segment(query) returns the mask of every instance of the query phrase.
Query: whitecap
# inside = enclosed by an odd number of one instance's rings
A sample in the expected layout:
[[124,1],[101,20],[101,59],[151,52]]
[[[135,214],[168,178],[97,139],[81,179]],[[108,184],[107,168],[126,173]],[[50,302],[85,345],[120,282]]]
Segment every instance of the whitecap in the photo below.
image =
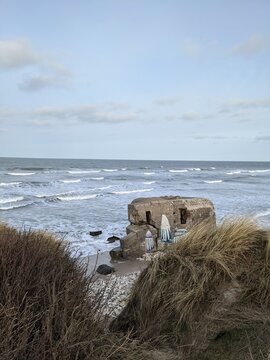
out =
[[201,168],[189,168],[189,170],[194,171],[201,171]]
[[11,172],[13,173],[7,173],[8,175],[17,176],[28,176],[36,174],[34,173],[36,172],[22,173],[13,172],[15,173]]
[[92,177],[89,179],[94,180],[104,180],[104,177]]
[[66,183],[78,183],[82,181],[79,179],[70,180],[66,179],[68,180],[60,180],[61,182]]
[[20,184],[23,182],[11,182],[7,183],[3,182],[4,183],[0,183],[0,186],[15,186]]
[[207,180],[203,182],[211,184],[214,183],[221,183],[224,181],[222,180]]
[[126,168],[121,168],[122,171],[126,171],[128,169]]
[[24,207],[32,204],[30,203],[26,203],[28,204],[22,204],[18,205],[8,206],[0,207],[0,210],[5,211],[19,208]]
[[270,215],[270,209],[267,209],[267,210],[256,214],[254,217],[256,218],[268,216]]
[[186,169],[182,169],[184,170],[169,170],[169,172],[174,173],[185,173],[189,171]]
[[104,172],[114,172],[118,171],[118,169],[103,169]]
[[116,195],[126,194],[135,193],[142,192],[146,192],[154,190],[155,189],[152,188],[148,189],[135,190],[123,191],[116,191],[111,193],[114,194],[118,194]]
[[95,194],[88,195],[90,194],[86,195],[82,195],[68,196],[57,196],[57,199],[63,201],[67,201],[82,200],[86,200],[95,198],[99,195]]
[[148,182],[143,182],[143,184],[148,185],[150,185],[156,183],[156,181],[146,181]]
[[4,198],[0,199],[0,204],[10,203],[20,201],[21,201],[25,198],[22,196],[16,196],[18,197],[14,197]]
[[249,173],[262,173],[269,172],[270,170],[270,169],[263,169],[261,170],[248,170]]
[[154,172],[145,172],[144,175],[154,175],[156,173]]
[[102,170],[75,170],[77,171],[73,170],[75,171],[68,171],[68,173],[73,174],[85,174],[94,173],[98,173]]
[[239,174],[242,172],[240,171],[231,171],[233,172],[229,172],[225,173],[228,175]]

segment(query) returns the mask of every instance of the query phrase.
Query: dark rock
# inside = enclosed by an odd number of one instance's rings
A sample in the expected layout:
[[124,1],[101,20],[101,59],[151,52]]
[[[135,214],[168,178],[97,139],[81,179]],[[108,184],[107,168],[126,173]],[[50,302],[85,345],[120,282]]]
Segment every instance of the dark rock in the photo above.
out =
[[114,248],[109,252],[110,255],[112,260],[123,260],[123,255],[122,248],[119,246]]
[[96,271],[98,273],[103,275],[107,275],[112,273],[115,272],[115,269],[112,267],[108,265],[104,264],[100,265],[99,265]]
[[108,238],[107,241],[108,243],[112,243],[118,240],[120,240],[120,238],[116,236],[112,236]]
[[98,231],[90,231],[89,235],[90,234],[92,236],[98,236],[102,234],[102,231],[100,230],[96,230]]

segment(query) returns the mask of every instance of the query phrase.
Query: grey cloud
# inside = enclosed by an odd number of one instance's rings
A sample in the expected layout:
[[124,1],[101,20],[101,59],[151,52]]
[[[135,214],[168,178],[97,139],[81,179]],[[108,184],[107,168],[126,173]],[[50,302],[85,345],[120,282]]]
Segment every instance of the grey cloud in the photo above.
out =
[[181,119],[185,120],[186,121],[191,121],[196,120],[198,119],[200,115],[198,113],[194,112],[190,112],[182,114]]
[[223,140],[231,138],[230,136],[218,135],[193,135],[195,136],[191,136],[189,137],[195,140]]
[[264,36],[260,34],[253,34],[248,40],[240,44],[234,46],[231,51],[233,55],[238,55],[246,57],[249,57],[261,52],[268,48],[270,44],[270,35]]
[[35,50],[27,40],[23,39],[16,39],[12,40],[0,40],[0,69],[4,70],[27,69],[38,69],[38,75],[25,75],[24,79],[18,84],[20,90],[29,91],[37,91],[49,87],[66,87],[71,78],[71,72],[63,65],[55,61],[48,54]]
[[256,141],[270,141],[270,135],[261,135],[263,136],[258,136],[253,139]]
[[137,119],[137,114],[133,111],[125,112],[120,110],[116,111],[111,108],[115,105],[90,104],[86,105],[82,105],[62,107],[46,107],[25,111],[0,111],[0,121],[4,122],[7,121],[26,121],[35,126],[47,126],[60,124],[71,125],[75,125],[79,123],[90,123],[88,124],[101,123],[113,124],[120,123],[126,123]]
[[21,68],[31,65],[36,65],[42,62],[42,58],[41,54],[39,54],[33,49],[28,41],[21,39],[15,40],[0,40],[0,68],[4,69]]
[[160,97],[155,100],[155,104],[161,106],[172,106],[182,102],[183,100],[183,98],[179,96],[163,96],[165,97]]
[[234,99],[226,102],[221,106],[221,110],[219,111],[228,112],[237,109],[248,109],[261,108],[270,107],[270,98],[265,98],[267,99]]
[[57,74],[58,75],[37,74],[39,75],[29,76],[24,78],[21,83],[17,84],[20,89],[20,90],[27,91],[38,91],[48,87],[66,87],[69,85],[70,77],[68,76],[64,76]]

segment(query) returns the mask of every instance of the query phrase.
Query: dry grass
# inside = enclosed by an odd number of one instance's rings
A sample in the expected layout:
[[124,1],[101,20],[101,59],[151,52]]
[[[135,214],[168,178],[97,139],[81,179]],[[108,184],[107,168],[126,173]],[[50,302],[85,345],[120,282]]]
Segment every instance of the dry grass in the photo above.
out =
[[247,218],[237,220],[228,220],[219,226],[215,227],[205,223],[193,228],[181,241],[169,248],[163,257],[154,259],[141,275],[136,283],[127,305],[120,315],[112,323],[110,328],[115,331],[132,331],[155,344],[163,337],[163,342],[171,345],[178,353],[179,359],[266,359],[270,351],[270,284],[269,233]]
[[[150,345],[132,341],[127,334],[121,336],[109,333],[98,314],[100,314],[100,296],[91,296],[92,277],[86,277],[86,267],[77,259],[72,257],[68,246],[62,241],[42,232],[19,232],[4,225],[0,225],[0,348],[1,360],[43,360],[110,359],[114,360],[155,359],[162,359],[163,353],[156,351]],[[164,359],[176,359],[168,353]]]

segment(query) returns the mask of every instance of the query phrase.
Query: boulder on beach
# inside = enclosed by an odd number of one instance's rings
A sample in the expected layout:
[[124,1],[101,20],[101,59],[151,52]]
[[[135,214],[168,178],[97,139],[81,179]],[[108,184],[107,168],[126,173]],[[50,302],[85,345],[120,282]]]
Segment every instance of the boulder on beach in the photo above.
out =
[[142,337],[149,342],[170,345],[180,360],[226,360],[267,359],[270,355],[270,251],[270,236],[268,231],[259,227],[254,221],[245,218],[237,220],[228,220],[218,226],[211,224],[201,224],[193,228],[176,243],[167,248],[162,256],[153,259],[149,265],[141,274],[133,289],[126,306],[119,315],[110,325],[111,331],[127,332],[132,331],[135,337]]
[[103,275],[107,275],[112,273],[116,271],[115,270],[114,267],[112,267],[106,264],[103,264],[99,265],[96,271],[98,273]]
[[91,231],[88,233],[92,236],[98,236],[102,234],[102,231],[100,230],[94,230],[96,231]]
[[114,235],[109,237],[108,236],[107,241],[108,243],[112,243],[118,240],[120,240],[120,238]]
[[112,260],[118,261],[119,260],[123,260],[123,252],[121,247],[119,246],[114,248],[113,248],[109,253]]

